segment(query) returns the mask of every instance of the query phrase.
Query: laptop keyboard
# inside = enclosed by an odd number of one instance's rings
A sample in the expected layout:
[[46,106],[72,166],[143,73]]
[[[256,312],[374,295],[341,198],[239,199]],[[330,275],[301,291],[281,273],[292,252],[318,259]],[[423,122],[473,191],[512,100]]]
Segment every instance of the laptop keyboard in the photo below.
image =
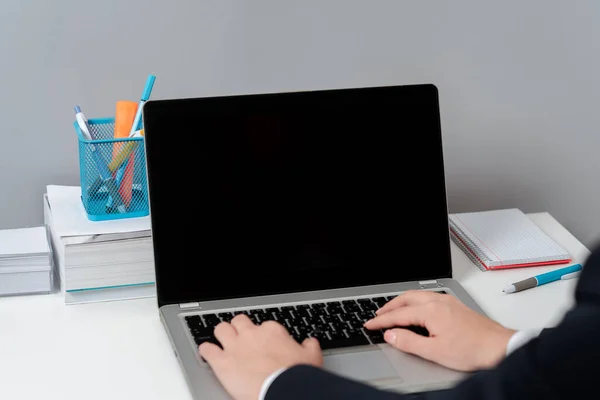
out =
[[[382,297],[365,298],[288,306],[253,309],[240,311],[186,316],[185,320],[196,344],[199,345],[204,342],[210,342],[221,346],[213,334],[214,329],[220,322],[230,322],[234,316],[241,313],[246,314],[256,325],[271,320],[281,323],[295,340],[299,343],[310,337],[318,338],[322,350],[364,345],[384,343],[382,330],[368,330],[363,327],[364,323],[375,316],[375,311],[396,296],[380,296]],[[424,336],[429,336],[428,330],[418,326],[398,327],[407,329]]]

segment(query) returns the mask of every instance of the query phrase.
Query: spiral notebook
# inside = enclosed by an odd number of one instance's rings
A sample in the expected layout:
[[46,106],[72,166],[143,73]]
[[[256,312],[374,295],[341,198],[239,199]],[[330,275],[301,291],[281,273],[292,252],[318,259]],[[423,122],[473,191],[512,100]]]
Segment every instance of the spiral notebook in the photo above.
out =
[[452,239],[482,271],[497,269],[523,267],[567,263],[571,261],[571,255],[544,232],[529,218],[520,209],[507,209],[451,214],[449,218],[450,231]]

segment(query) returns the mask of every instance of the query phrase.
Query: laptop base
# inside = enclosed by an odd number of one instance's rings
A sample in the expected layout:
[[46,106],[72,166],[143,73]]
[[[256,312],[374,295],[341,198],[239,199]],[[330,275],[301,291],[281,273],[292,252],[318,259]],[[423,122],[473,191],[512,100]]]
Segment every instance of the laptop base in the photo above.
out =
[[[453,279],[440,279],[421,282],[411,282],[288,294],[212,301],[193,304],[167,305],[160,308],[160,315],[194,398],[228,399],[229,397],[217,381],[211,369],[199,356],[196,343],[186,323],[185,317],[200,314],[230,312],[248,309],[293,306],[309,303],[321,302],[342,301],[359,297],[396,295],[407,290],[426,290],[443,291],[458,298],[463,303],[481,314],[486,315],[459,283]],[[324,368],[332,372],[385,389],[403,392],[419,392],[443,389],[452,386],[467,376],[467,374],[446,368],[412,355],[403,353],[386,344],[372,344],[368,345],[324,350]]]

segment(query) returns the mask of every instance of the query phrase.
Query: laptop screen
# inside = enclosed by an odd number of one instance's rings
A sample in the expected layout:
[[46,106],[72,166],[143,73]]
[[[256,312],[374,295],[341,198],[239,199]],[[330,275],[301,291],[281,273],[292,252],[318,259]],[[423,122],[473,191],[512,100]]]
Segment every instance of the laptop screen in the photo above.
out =
[[153,243],[159,304],[168,304],[451,277],[450,245],[437,89],[432,85],[401,86],[150,101],[144,107],[144,117]]

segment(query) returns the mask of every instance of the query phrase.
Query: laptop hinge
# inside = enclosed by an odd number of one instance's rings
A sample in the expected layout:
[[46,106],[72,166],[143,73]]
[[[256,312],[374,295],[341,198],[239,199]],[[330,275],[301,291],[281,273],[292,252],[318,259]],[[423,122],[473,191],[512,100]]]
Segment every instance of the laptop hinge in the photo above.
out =
[[194,308],[198,308],[200,307],[198,302],[191,302],[189,303],[185,303],[179,304],[180,308],[183,309]]
[[437,280],[433,279],[435,280],[429,280],[421,281],[417,282],[421,285],[429,285],[433,284],[436,285],[438,283]]

